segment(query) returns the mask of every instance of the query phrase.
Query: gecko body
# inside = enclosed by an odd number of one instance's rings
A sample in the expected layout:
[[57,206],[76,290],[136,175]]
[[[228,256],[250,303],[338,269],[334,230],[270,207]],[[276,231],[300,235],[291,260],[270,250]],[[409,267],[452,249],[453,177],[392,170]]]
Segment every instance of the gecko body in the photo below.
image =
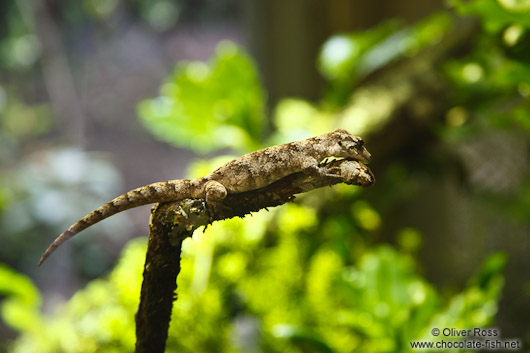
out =
[[228,194],[240,193],[262,188],[289,175],[300,172],[315,175],[337,177],[327,174],[320,164],[324,159],[331,157],[355,160],[366,163],[370,160],[370,155],[364,146],[364,141],[359,137],[354,136],[342,129],[338,129],[329,133],[303,140],[270,147],[244,155],[227,163],[204,177],[190,180],[182,179],[155,183],[137,188],[117,197],[93,211],[71,226],[54,240],[38,262],[39,267],[51,253],[62,244],[76,234],[102,220],[125,210],[144,205],[154,203],[175,201],[188,198],[205,199],[207,203],[221,202]]

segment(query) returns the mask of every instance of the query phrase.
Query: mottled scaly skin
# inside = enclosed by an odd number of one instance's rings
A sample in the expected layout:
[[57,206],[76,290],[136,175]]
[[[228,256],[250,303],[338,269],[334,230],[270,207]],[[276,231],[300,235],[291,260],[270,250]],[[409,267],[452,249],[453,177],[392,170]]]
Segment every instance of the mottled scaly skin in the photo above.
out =
[[224,165],[204,178],[217,181],[224,185],[229,193],[239,193],[262,188],[286,176],[299,172],[318,173],[318,164],[327,157],[338,157],[356,160],[367,163],[370,159],[370,155],[364,147],[364,142],[361,138],[353,136],[344,130],[339,129],[329,133],[304,140],[273,146],[244,155]]
[[63,243],[76,234],[102,220],[122,211],[139,206],[153,203],[175,201],[187,198],[203,198],[207,201],[221,201],[227,193],[234,194],[262,188],[286,176],[300,172],[311,174],[325,175],[325,171],[318,164],[327,157],[336,157],[365,162],[370,161],[370,155],[364,147],[364,143],[361,138],[353,136],[344,130],[339,129],[332,132],[304,140],[289,143],[270,147],[244,155],[222,166],[203,178],[190,180],[173,180],[155,183],[132,190],[118,197],[96,209],[74,224],[54,240],[43,255],[38,263],[39,267],[51,253]]

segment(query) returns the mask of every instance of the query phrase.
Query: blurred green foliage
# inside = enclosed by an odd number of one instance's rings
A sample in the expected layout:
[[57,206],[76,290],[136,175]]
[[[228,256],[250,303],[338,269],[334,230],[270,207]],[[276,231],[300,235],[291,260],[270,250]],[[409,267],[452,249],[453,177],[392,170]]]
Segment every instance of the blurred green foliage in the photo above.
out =
[[35,333],[44,323],[41,319],[39,311],[41,303],[41,299],[39,291],[29,278],[12,270],[3,264],[0,264],[0,295],[9,298],[1,303],[0,310],[2,317],[8,325],[20,331]]
[[[493,322],[504,282],[501,272],[507,259],[501,253],[491,255],[464,288],[457,293],[448,294],[434,287],[423,277],[415,255],[422,245],[421,233],[411,228],[402,229],[396,236],[396,246],[377,245],[375,240],[385,221],[384,210],[374,208],[360,189],[341,185],[324,191],[316,191],[302,197],[300,202],[244,219],[236,219],[215,224],[184,243],[181,272],[178,279],[178,298],[174,307],[167,348],[172,352],[408,352],[411,339],[433,339],[429,331],[434,327],[470,328],[487,326]],[[323,48],[317,65],[330,84],[328,94],[317,104],[300,99],[284,99],[274,110],[275,133],[265,140],[265,95],[253,62],[243,50],[230,43],[221,43],[210,63],[181,63],[163,86],[159,97],[142,102],[138,109],[143,123],[158,139],[202,153],[229,148],[241,153],[269,144],[305,137],[335,128],[335,110],[353,108],[350,99],[358,84],[372,73],[437,42],[454,24],[455,18],[441,13],[409,27],[393,20],[365,33],[344,34],[331,38]],[[527,41],[529,21],[522,2],[506,0],[474,0],[451,3],[460,15],[476,15],[483,25],[469,54],[460,59],[446,62],[443,69],[449,83],[454,87],[453,108],[448,111],[445,122],[433,126],[445,142],[456,143],[478,132],[483,125],[530,127],[529,107],[530,81]],[[124,251],[120,262],[107,278],[93,281],[54,313],[45,315],[39,312],[40,296],[27,279],[6,268],[0,268],[0,292],[7,298],[2,303],[2,319],[22,335],[13,343],[12,352],[132,352],[134,345],[134,313],[137,309],[145,247],[145,239],[132,242]],[[415,190],[415,185],[404,166],[397,165],[387,170],[393,185],[382,186],[387,204],[403,197],[394,185]],[[197,162],[191,168],[192,176],[203,175],[229,157],[223,156],[217,159]],[[513,207],[525,216],[530,204],[530,186],[526,183]],[[112,11],[113,1],[85,1],[95,11]],[[368,100],[368,104],[381,108],[379,101]]]
[[0,69],[6,69],[16,71],[26,71],[31,69],[39,57],[41,48],[38,40],[25,20],[21,13],[22,12],[23,2],[13,1],[2,3],[2,10],[0,13],[0,48]]
[[[50,238],[42,237],[46,233],[50,237],[61,232],[78,214],[73,204],[88,210],[93,205],[107,201],[108,195],[114,193],[121,183],[121,179],[117,171],[105,156],[94,153],[87,153],[75,148],[58,148],[54,149],[44,149],[29,155],[14,168],[4,171],[0,191],[0,209],[3,202],[10,203],[0,214],[0,229],[4,246],[0,248],[0,257],[30,271],[35,271],[35,261]],[[77,256],[83,272],[87,275],[98,275],[106,269],[110,261],[108,252],[102,244],[88,244],[81,238],[75,242],[81,242]],[[104,233],[111,234],[118,223],[112,220],[102,228]],[[102,255],[97,266],[88,263],[93,252]]]
[[[465,16],[473,15],[478,19],[482,30],[478,34],[470,53],[461,59],[447,61],[444,67],[446,76],[454,88],[452,99],[454,106],[446,115],[446,126],[438,131],[444,139],[450,143],[461,143],[486,136],[496,130],[515,131],[514,138],[521,130],[526,137],[530,129],[530,2],[526,1],[496,0],[480,0],[464,1],[456,0],[452,3],[458,13]],[[518,185],[503,193],[498,192],[494,189],[480,188],[482,194],[494,208],[521,221],[527,220],[530,201],[530,178],[526,175]]]
[[[479,117],[481,121],[496,126],[506,127],[515,124],[530,131],[530,67],[527,63],[530,59],[530,47],[527,42],[530,37],[530,11],[521,12],[512,8],[507,4],[519,2],[503,1],[479,1],[475,0],[470,2],[454,1],[455,9],[462,15],[478,15],[485,31],[481,32],[471,53],[462,59],[449,61],[446,65],[447,76],[455,87],[454,102],[466,108],[449,118],[449,124],[459,127],[463,125],[468,118]],[[473,126],[474,121],[469,124]]]
[[18,159],[20,153],[23,148],[24,144],[50,132],[53,124],[52,122],[50,108],[47,104],[26,104],[18,99],[14,93],[0,85],[0,164],[8,164]]
[[[181,270],[178,280],[178,298],[174,308],[166,352],[406,352],[410,339],[421,339],[436,325],[459,328],[489,325],[496,312],[503,281],[501,273],[504,261],[501,255],[492,256],[463,291],[443,301],[436,290],[418,274],[418,266],[413,257],[386,245],[372,247],[357,258],[353,252],[345,256],[339,250],[337,240],[327,239],[330,232],[325,232],[314,209],[300,205],[290,205],[272,212],[261,212],[245,220],[236,219],[212,225],[205,233],[198,233],[184,243]],[[2,313],[6,323],[24,332],[13,347],[12,352],[125,352],[134,350],[134,313],[137,308],[142,275],[142,264],[145,254],[145,239],[137,239],[124,250],[122,259],[107,279],[94,281],[77,294],[51,317],[40,314],[35,308],[35,300],[19,300],[17,310],[5,309],[9,302],[4,302]],[[350,233],[341,238],[342,247],[355,247],[356,233]],[[17,287],[25,295],[34,296],[35,288],[27,285]],[[22,312],[34,328],[21,327],[18,321]],[[326,219],[326,224],[344,219],[340,216]],[[336,228],[334,233],[347,232],[348,224],[345,229]]]
[[373,72],[386,66],[401,58],[414,55],[421,49],[438,41],[451,26],[451,17],[446,13],[438,13],[414,25],[408,26],[397,20],[390,20],[372,29],[360,32],[336,35],[327,40],[322,47],[318,60],[318,67],[323,76],[330,82],[330,88],[325,100],[336,107],[341,108],[346,104],[351,93],[356,84]]
[[191,148],[198,152],[207,152],[228,147],[245,152],[255,149],[261,140],[265,122],[264,105],[264,93],[254,64],[246,54],[232,43],[224,42],[219,45],[210,63],[196,62],[178,64],[174,73],[162,87],[160,96],[154,99],[145,101],[139,106],[139,113],[146,127],[157,137],[176,146]]

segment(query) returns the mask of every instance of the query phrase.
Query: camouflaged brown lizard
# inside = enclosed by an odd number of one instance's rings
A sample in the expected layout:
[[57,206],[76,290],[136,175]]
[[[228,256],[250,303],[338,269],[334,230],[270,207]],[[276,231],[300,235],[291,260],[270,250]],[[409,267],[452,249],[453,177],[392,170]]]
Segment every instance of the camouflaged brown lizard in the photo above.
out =
[[338,129],[329,133],[303,140],[270,147],[244,155],[226,164],[204,177],[190,180],[173,180],[155,183],[137,188],[117,197],[93,211],[71,226],[54,240],[43,255],[38,263],[39,267],[53,251],[76,234],[102,220],[125,210],[147,204],[174,201],[188,198],[201,199],[214,203],[222,200],[229,194],[241,193],[262,188],[289,175],[300,172],[312,175],[331,177],[338,177],[329,174],[319,165],[324,159],[332,157],[358,161],[366,163],[370,160],[371,156],[364,146],[364,141],[359,137],[353,136],[343,129]]

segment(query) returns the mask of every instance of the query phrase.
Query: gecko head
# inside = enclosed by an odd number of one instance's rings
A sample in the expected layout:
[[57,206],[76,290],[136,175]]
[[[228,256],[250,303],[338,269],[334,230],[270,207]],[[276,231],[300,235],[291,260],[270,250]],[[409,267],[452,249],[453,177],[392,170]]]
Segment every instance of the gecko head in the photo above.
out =
[[342,157],[346,159],[351,159],[359,161],[364,163],[368,163],[372,157],[365,147],[365,143],[360,137],[354,136],[349,133],[343,129],[338,129],[330,133],[332,136],[332,140],[334,144],[333,149],[335,149],[338,157]]

